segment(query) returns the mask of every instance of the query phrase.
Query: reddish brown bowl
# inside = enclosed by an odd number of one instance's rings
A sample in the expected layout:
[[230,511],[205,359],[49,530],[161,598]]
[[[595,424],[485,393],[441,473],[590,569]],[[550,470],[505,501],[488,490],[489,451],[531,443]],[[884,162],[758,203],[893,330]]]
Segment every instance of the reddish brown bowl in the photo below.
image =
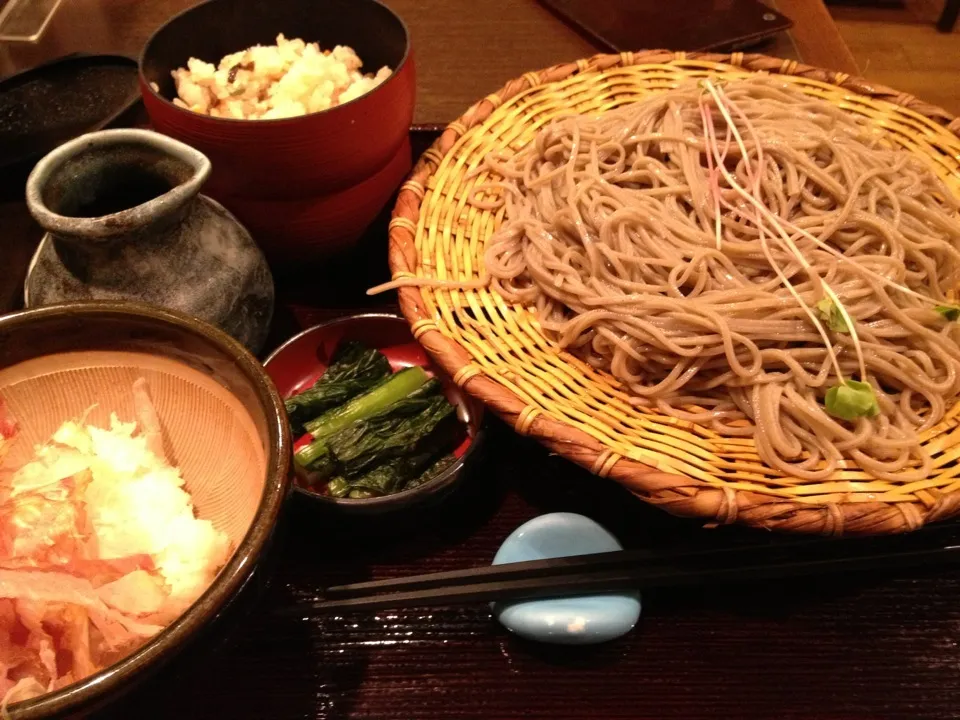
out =
[[304,261],[321,258],[349,249],[369,226],[370,222],[391,200],[395,191],[411,170],[411,145],[407,140],[392,160],[375,175],[343,191],[304,200],[220,199],[232,211],[258,241],[270,264],[275,267],[292,267]]
[[[334,205],[338,213],[351,212],[355,228],[346,244],[353,243],[386,204],[381,185],[398,174],[393,171],[399,162],[409,169],[409,132],[415,100],[415,71],[407,27],[397,15],[376,0],[272,0],[209,0],[174,16],[149,39],[140,58],[141,93],[153,127],[200,150],[212,160],[213,172],[204,190],[249,224],[267,253],[277,236],[286,244],[306,246],[300,261],[328,255],[323,232],[328,209]],[[364,72],[375,72],[386,64],[394,73],[372,91],[342,105],[300,117],[270,120],[241,120],[209,117],[174,105],[175,88],[171,73],[194,57],[216,64],[224,56],[257,44],[273,45],[279,33],[330,49],[339,44],[352,47],[364,63]],[[298,217],[310,219],[308,229],[302,221],[290,222],[289,202],[299,203]],[[356,193],[340,195],[355,187]]]
[[[303,198],[344,189],[378,172],[395,156],[408,135],[415,98],[415,77],[407,30],[401,19],[375,0],[274,0],[212,0],[189,9],[168,21],[147,43],[139,62],[145,106],[156,129],[186,142],[207,155],[215,166],[207,190],[229,196],[283,199]],[[170,73],[193,56],[216,64],[224,55],[258,44],[274,44],[279,33],[317,43],[327,50],[338,44],[353,47],[364,62],[364,71],[375,71],[385,64],[393,69],[393,75],[371,92],[342,105],[301,117],[271,120],[236,120],[204,116],[174,105],[175,87]],[[149,83],[156,83],[160,92],[154,92]]]

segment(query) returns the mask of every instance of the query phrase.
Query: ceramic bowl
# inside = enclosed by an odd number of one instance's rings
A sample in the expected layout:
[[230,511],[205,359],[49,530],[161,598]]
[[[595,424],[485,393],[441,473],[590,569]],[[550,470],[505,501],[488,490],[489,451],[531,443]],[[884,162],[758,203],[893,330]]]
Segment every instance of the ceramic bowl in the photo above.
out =
[[[404,153],[405,172],[411,167],[408,138],[415,98],[415,71],[407,28],[399,17],[375,0],[326,0],[322,4],[307,0],[211,0],[191,8],[169,20],[148,41],[140,59],[140,81],[144,103],[154,128],[197,148],[211,159],[214,169],[206,191],[243,219],[257,236],[259,230],[269,231],[269,238],[258,238],[268,251],[270,238],[288,236],[288,241],[302,244],[305,255],[317,257],[324,253],[322,213],[318,224],[306,228],[286,223],[287,214],[275,203],[316,201],[341,194],[380,175]],[[208,117],[174,105],[175,89],[171,73],[193,57],[217,64],[223,56],[257,44],[274,45],[278,34],[319,43],[324,50],[345,44],[357,51],[367,73],[388,65],[394,73],[374,90],[340,106],[299,117],[270,120],[242,120]],[[380,208],[372,214],[360,199],[341,195],[341,202],[354,201],[358,224],[371,222]],[[262,210],[243,211],[244,202],[263,203]]]
[[[422,347],[416,343],[405,320],[397,315],[372,313],[341,318],[309,328],[284,343],[265,362],[265,368],[283,397],[287,398],[311,387],[325,370],[330,358],[341,340],[356,340],[381,351],[389,360],[394,370],[415,365],[422,366],[442,381],[448,399],[457,407],[459,416],[467,427],[467,439],[455,450],[456,462],[433,480],[413,489],[381,497],[365,499],[333,498],[294,482],[295,494],[328,509],[347,515],[383,515],[421,507],[444,499],[465,476],[474,460],[481,453],[484,437],[482,404],[460,391],[450,378],[432,364]],[[295,440],[295,449],[310,440],[306,437]]]
[[101,706],[120,695],[172,658],[213,621],[246,583],[270,541],[282,505],[288,493],[290,439],[282,400],[261,366],[239,343],[210,325],[178,313],[133,303],[91,301],[33,309],[0,317],[0,397],[19,425],[19,432],[3,462],[12,469],[29,460],[34,444],[45,442],[63,421],[86,415],[90,423],[107,425],[111,411],[127,422],[135,417],[131,383],[139,377],[146,378],[164,431],[164,441],[178,464],[201,519],[209,519],[231,539],[235,551],[209,588],[185,613],[136,651],[106,669],[55,692],[9,706],[10,716],[21,720],[45,717],[62,717]]

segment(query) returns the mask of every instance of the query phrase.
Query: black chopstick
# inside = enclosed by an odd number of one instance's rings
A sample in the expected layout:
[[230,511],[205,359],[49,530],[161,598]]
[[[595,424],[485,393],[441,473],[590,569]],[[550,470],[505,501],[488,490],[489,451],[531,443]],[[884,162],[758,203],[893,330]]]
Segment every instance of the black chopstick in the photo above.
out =
[[296,609],[287,607],[285,614],[302,614],[304,610],[315,612],[392,609],[473,604],[500,600],[527,599],[601,593],[611,591],[637,588],[637,576],[628,572],[608,571],[542,578],[524,578],[508,581],[482,582],[470,584],[456,584],[421,590],[382,593],[314,602]]
[[630,563],[637,564],[654,560],[656,556],[648,551],[616,551],[612,552],[563,557],[462,569],[372,581],[367,581],[330,587],[325,590],[324,596],[327,600],[366,596],[375,593],[423,590],[447,587],[459,584],[472,584],[543,578],[580,571],[598,572],[620,568]]
[[[878,546],[892,545],[893,552],[903,552],[906,548],[898,547],[906,541],[902,535],[876,538],[806,539],[759,545],[724,546],[717,548],[657,551],[649,550],[629,550],[564,557],[463,569],[328,587],[324,593],[325,600],[365,596],[375,593],[427,590],[455,585],[551,577],[557,575],[571,575],[577,572],[598,572],[606,570],[631,569],[651,565],[709,563],[766,565],[780,555],[791,561],[810,561],[824,555],[831,559],[838,557],[856,557],[860,554],[877,555]],[[954,526],[934,526],[925,532],[929,535],[938,530],[947,530],[952,534],[957,533]],[[937,553],[943,549],[943,544],[934,546]]]
[[[443,606],[600,593],[628,589],[651,589],[703,584],[767,580],[817,574],[903,568],[960,560],[960,544],[892,553],[888,552],[761,563],[754,562],[685,566],[659,563],[629,565],[628,561],[635,554],[627,551],[497,566],[492,569],[488,567],[338,587],[334,593],[323,600],[282,610],[287,615],[351,611]],[[417,589],[382,591],[412,581]],[[533,568],[538,575],[525,577],[526,568]],[[599,565],[588,565],[590,558],[603,560]],[[618,564],[615,554],[623,562]]]

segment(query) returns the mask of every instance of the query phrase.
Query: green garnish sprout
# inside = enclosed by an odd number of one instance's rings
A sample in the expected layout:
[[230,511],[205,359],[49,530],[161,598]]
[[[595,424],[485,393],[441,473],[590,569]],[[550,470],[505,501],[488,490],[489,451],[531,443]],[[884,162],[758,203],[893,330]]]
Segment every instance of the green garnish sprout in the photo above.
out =
[[827,391],[825,401],[826,411],[831,415],[844,420],[851,421],[861,417],[875,417],[881,412],[873,389],[869,383],[852,380],[847,380],[832,387]]
[[815,307],[820,317],[833,332],[849,333],[850,329],[840,309],[828,296],[815,303]]
[[960,306],[950,305],[938,305],[933,309],[938,313],[943,316],[946,320],[954,322],[960,320]]

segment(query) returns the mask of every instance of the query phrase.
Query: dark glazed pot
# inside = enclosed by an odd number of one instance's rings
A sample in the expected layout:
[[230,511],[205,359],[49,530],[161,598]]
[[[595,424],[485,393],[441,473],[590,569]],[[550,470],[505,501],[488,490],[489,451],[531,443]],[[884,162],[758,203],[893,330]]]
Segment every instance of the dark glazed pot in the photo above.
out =
[[274,291],[272,276],[260,249],[240,222],[218,203],[198,193],[210,173],[211,164],[203,154],[176,140],[145,130],[122,129],[87,134],[61,146],[38,163],[27,181],[27,203],[34,218],[47,232],[31,264],[25,286],[25,306],[34,307],[75,300],[135,300],[188,313],[223,329],[256,353],[265,341],[273,311]]

